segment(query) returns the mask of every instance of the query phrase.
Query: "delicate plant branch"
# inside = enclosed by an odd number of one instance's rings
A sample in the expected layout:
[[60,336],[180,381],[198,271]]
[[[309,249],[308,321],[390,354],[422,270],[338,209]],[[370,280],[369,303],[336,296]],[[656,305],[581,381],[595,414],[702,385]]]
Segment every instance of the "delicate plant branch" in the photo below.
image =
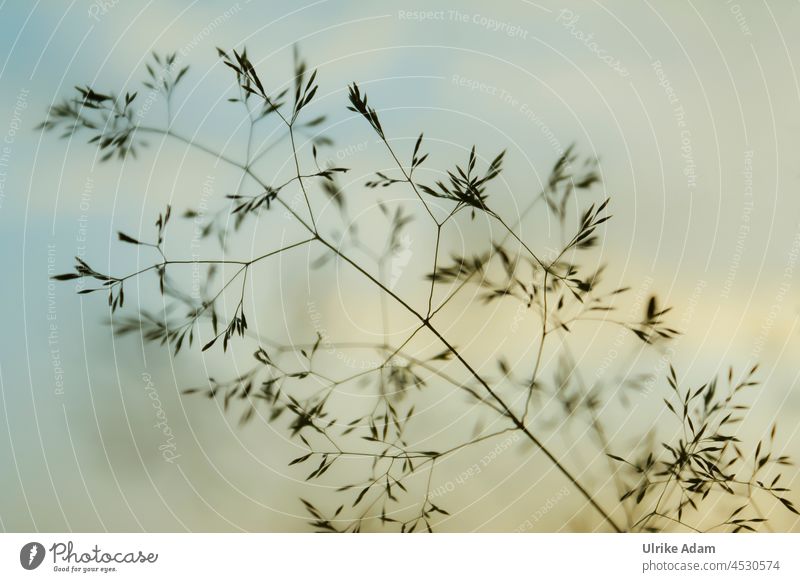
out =
[[[583,210],[574,235],[565,238],[568,205],[599,182],[596,159],[579,160],[572,146],[558,158],[544,187],[512,226],[489,207],[490,189],[503,168],[503,151],[480,172],[475,146],[465,164],[446,172],[448,179],[429,186],[418,181],[417,173],[428,161],[422,132],[416,140],[409,165],[404,165],[391,145],[378,113],[355,83],[349,87],[350,109],[368,121],[395,163],[400,177],[378,172],[367,188],[407,184],[435,226],[435,243],[424,306],[417,308],[385,282],[387,253],[396,249],[398,234],[412,218],[399,208],[393,213],[381,205],[389,224],[386,251],[377,254],[362,243],[353,227],[338,245],[321,233],[312,205],[311,185],[320,182],[323,191],[347,218],[343,195],[334,178],[348,169],[318,163],[318,148],[331,142],[318,134],[311,138],[315,172],[304,171],[295,134],[323,123],[324,116],[306,120],[305,112],[317,92],[316,71],[307,76],[307,66],[295,51],[293,89],[266,90],[246,52],[217,50],[223,64],[235,72],[239,95],[229,101],[244,103],[249,131],[243,163],[174,132],[170,101],[188,67],[173,75],[174,55],[153,58],[164,70],[160,75],[148,64],[149,88],[167,92],[167,128],[136,125],[131,112],[137,93],[126,93],[122,99],[81,87],[77,98],[53,107],[43,129],[66,128],[65,136],[88,130],[106,159],[134,155],[147,134],[174,138],[243,171],[235,193],[226,196],[231,208],[220,210],[203,228],[203,237],[216,232],[222,247],[228,233],[217,217],[232,216],[234,230],[278,204],[309,233],[305,239],[247,260],[170,260],[164,248],[164,235],[172,209],[158,216],[156,243],[119,233],[121,242],[155,248],[162,260],[124,276],[100,274],[79,258],[73,272],[54,277],[59,280],[87,278],[100,286],[80,292],[107,291],[112,314],[124,304],[124,282],[154,270],[158,274],[160,293],[186,309],[186,318],[158,317],[141,310],[138,318],[121,318],[117,333],[143,332],[145,339],[171,345],[176,355],[185,343],[191,346],[200,321],[210,320],[212,337],[202,348],[211,349],[221,337],[224,351],[234,336],[249,336],[245,290],[251,266],[269,257],[306,245],[317,247],[361,275],[379,292],[383,333],[382,343],[354,342],[340,346],[371,348],[386,356],[378,364],[338,380],[317,370],[314,362],[324,342],[320,333],[315,343],[282,345],[260,337],[254,367],[229,381],[209,380],[209,386],[184,391],[221,399],[226,411],[234,400],[247,403],[240,422],[253,420],[257,405],[267,407],[270,423],[285,415],[291,418],[288,429],[307,452],[289,464],[316,463],[307,480],[319,479],[343,457],[371,458],[371,475],[361,483],[344,485],[340,492],[357,491],[351,508],[362,507],[353,519],[346,518],[343,503],[329,518],[309,500],[302,500],[315,528],[331,531],[359,531],[371,517],[404,531],[431,530],[434,517],[449,514],[430,498],[435,463],[447,455],[509,432],[519,433],[537,447],[615,532],[624,530],[598,501],[601,491],[591,492],[545,443],[529,414],[535,398],[544,392],[543,363],[547,340],[554,330],[566,335],[575,321],[602,321],[622,326],[647,345],[668,341],[678,333],[663,322],[668,310],[652,295],[639,322],[609,317],[615,297],[628,289],[601,290],[601,270],[586,274],[574,262],[576,255],[597,245],[599,227],[607,221],[608,198]],[[629,461],[608,453],[610,445],[598,414],[599,398],[583,385],[573,363],[557,377],[551,393],[563,403],[567,420],[584,407],[601,451],[633,472],[627,476],[611,472],[625,513],[628,530],[648,530],[665,521],[698,531],[682,518],[716,487],[730,493],[734,486],[746,486],[749,501],[754,491],[768,494],[791,511],[797,512],[775,476],[769,484],[755,477],[767,464],[788,464],[787,457],[755,454],[755,468],[748,480],[725,471],[741,459],[734,437],[719,430],[731,422],[731,412],[721,421],[713,419],[734,409],[733,396],[751,383],[752,372],[725,400],[717,400],[715,383],[681,397],[673,371],[668,379],[682,406],[664,402],[682,421],[683,438],[675,445],[664,445],[664,459],[649,450],[641,460]],[[468,284],[478,285],[484,302],[514,300],[539,315],[538,342],[531,355],[532,375],[519,383],[503,360],[499,360],[502,376],[498,381],[474,367],[433,322],[437,315]],[[478,436],[443,451],[424,451],[409,445],[405,429],[414,417],[414,406],[403,403],[407,392],[427,386],[426,373],[463,392],[497,417],[504,429]],[[489,241],[489,250],[469,257],[451,254],[449,264],[443,254],[443,227],[467,208],[473,218],[480,212],[501,225],[506,233],[499,241]],[[544,261],[516,231],[525,216],[541,200],[558,219],[564,243],[553,259]],[[332,418],[328,404],[341,385],[375,376],[378,388],[372,410],[347,422]],[[288,137],[295,175],[272,185],[255,173],[254,164]],[[207,265],[208,274],[201,301],[182,293],[169,275],[179,264]],[[425,495],[410,518],[394,517],[399,493],[408,493],[407,483],[423,468],[428,469]],[[401,307],[419,323],[396,348],[389,345],[388,300]],[[431,357],[415,354],[406,347],[422,329],[433,335],[444,351]],[[256,128],[269,117],[276,120],[283,133],[261,151],[253,151]],[[233,316],[222,322],[218,306],[230,285],[242,279]],[[303,218],[280,194],[295,183],[302,194],[309,217]],[[763,517],[740,518],[741,509],[713,528],[752,529]],[[456,362],[470,378],[460,381],[440,368],[445,361]],[[444,219],[437,219],[428,200],[429,195],[451,206]],[[232,277],[215,286],[215,269],[223,264],[237,267]],[[361,249],[375,264],[377,274],[350,255],[348,248]],[[360,442],[373,450],[358,450],[339,441],[360,432]],[[300,382],[317,388],[302,396],[285,388]],[[652,498],[651,509],[634,521],[634,507]],[[450,285],[451,289],[435,307],[436,286]],[[511,405],[520,394],[526,404],[519,413]],[[577,397],[568,391],[572,378],[577,378]],[[248,179],[259,188],[258,193],[247,193]],[[505,247],[510,238],[519,246],[515,251]],[[700,398],[704,404],[696,412],[691,405]],[[281,359],[291,356],[295,365],[284,365]],[[571,357],[563,337],[564,357]],[[190,209],[185,216],[196,218],[198,213]]]

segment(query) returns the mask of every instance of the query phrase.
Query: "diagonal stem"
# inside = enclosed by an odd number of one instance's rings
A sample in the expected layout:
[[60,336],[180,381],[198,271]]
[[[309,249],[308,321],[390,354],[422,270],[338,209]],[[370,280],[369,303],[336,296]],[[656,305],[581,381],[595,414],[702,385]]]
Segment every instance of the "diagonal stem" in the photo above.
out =
[[[322,244],[370,280],[420,321],[454,356],[498,404],[514,425],[532,441],[602,517],[615,532],[623,531],[612,518],[583,486],[579,481],[526,425],[509,407],[474,368],[467,362],[455,347],[451,345],[431,323],[429,317],[424,317],[400,297],[388,288],[362,267],[322,237],[317,230],[315,225],[308,225],[281,197],[275,199],[283,206]],[[150,128],[138,128],[154,133],[169,135],[201,150],[221,160],[243,169],[261,186],[266,188],[266,184],[249,168],[206,147],[199,145],[168,130],[161,130]],[[297,164],[296,150],[293,155]],[[299,164],[297,168],[299,175]]]

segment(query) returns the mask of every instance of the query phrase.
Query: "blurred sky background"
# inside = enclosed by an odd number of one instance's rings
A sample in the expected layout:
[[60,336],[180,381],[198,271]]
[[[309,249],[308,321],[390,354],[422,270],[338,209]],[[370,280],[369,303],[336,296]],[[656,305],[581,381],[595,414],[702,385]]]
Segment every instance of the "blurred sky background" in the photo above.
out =
[[[371,3],[333,0],[310,3],[203,1],[79,1],[67,3],[5,2],[0,3],[0,218],[2,331],[0,345],[0,530],[296,531],[308,528],[299,495],[325,499],[326,487],[303,485],[304,472],[285,467],[298,453],[281,428],[258,421],[242,429],[208,399],[178,395],[181,388],[201,384],[208,375],[232,376],[239,364],[220,352],[171,354],[132,337],[113,338],[103,297],[75,295],[73,284],[49,285],[47,275],[70,270],[77,253],[96,267],[123,274],[157,258],[115,241],[117,229],[143,237],[168,202],[179,212],[207,201],[212,208],[237,187],[238,172],[179,142],[154,137],[136,161],[101,163],[82,135],[70,141],[35,130],[51,105],[85,83],[100,91],[139,90],[139,104],[148,100],[141,83],[151,51],[176,52],[191,69],[175,95],[175,131],[240,158],[247,137],[241,109],[225,101],[236,94],[230,73],[214,51],[245,46],[268,87],[288,82],[294,43],[319,74],[320,88],[311,112],[330,115],[321,129],[335,141],[321,156],[353,169],[342,183],[368,240],[384,232],[374,201],[412,198],[401,188],[376,193],[362,187],[373,171],[392,167],[366,123],[346,110],[348,82],[359,81],[399,150],[409,154],[418,133],[424,129],[432,167],[445,168],[464,160],[473,142],[485,158],[508,148],[497,208],[512,219],[536,192],[562,149],[574,142],[580,154],[598,156],[605,186],[587,200],[611,195],[613,217],[592,260],[606,262],[608,286],[631,285],[639,295],[654,292],[674,309],[670,321],[685,334],[672,344],[671,358],[685,382],[698,385],[733,363],[739,370],[759,360],[764,387],[756,391],[741,433],[758,440],[777,419],[782,453],[800,456],[798,369],[800,293],[800,83],[794,61],[799,49],[800,4],[793,2],[413,2]],[[306,266],[320,250],[289,255],[259,269],[257,326],[281,339],[315,336],[307,301],[315,302],[332,337],[378,336],[376,295],[351,271],[341,265],[309,275]],[[443,531],[514,530],[566,484],[545,460],[521,444],[441,500],[454,515],[440,523]],[[462,307],[444,315],[448,332],[476,364],[490,368],[501,346],[512,362],[530,363],[524,332],[509,331],[516,308],[492,312],[494,327],[485,326],[486,312]],[[669,420],[662,413],[661,384],[606,413],[617,449],[623,451],[641,431]],[[592,378],[612,349],[622,359],[639,346],[602,325],[583,329],[575,352]],[[395,285],[399,295],[420,299],[433,238],[420,219],[409,235],[410,263]],[[592,530],[600,525],[574,491],[543,516],[536,530]],[[278,217],[244,233],[229,256],[247,257],[293,231]],[[458,416],[466,401],[429,398],[428,423],[469,433],[476,419]],[[151,378],[176,439],[179,463],[164,462],[145,377]],[[597,454],[581,441],[581,424],[546,439],[558,451],[571,451],[569,465],[582,468]],[[448,250],[480,252],[481,227],[464,219],[443,238]],[[495,445],[454,457],[441,470],[439,486],[456,477]],[[285,147],[264,158],[260,174],[282,176],[292,171]],[[522,226],[527,238],[542,247],[554,236],[553,224],[535,220]],[[177,257],[190,255],[190,227],[171,230],[167,245]],[[642,353],[634,362],[635,371],[665,375],[658,353]],[[800,530],[800,524],[784,511],[773,512],[775,530]],[[156,98],[143,119],[149,125],[164,124],[164,103]],[[397,337],[413,322],[399,311],[392,314]],[[152,300],[153,280],[128,302]],[[269,121],[258,138],[268,143],[278,126]],[[335,227],[336,212],[329,204],[323,213]],[[326,199],[317,189],[314,201],[321,209]],[[586,471],[589,486],[603,481]],[[440,11],[421,21],[418,11]]]

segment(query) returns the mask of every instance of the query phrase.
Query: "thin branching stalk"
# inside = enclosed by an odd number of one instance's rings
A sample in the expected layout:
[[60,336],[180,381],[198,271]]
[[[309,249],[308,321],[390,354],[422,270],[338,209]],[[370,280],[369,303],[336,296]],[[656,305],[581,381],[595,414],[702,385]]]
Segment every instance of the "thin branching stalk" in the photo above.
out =
[[[355,83],[349,87],[349,109],[367,121],[397,166],[364,184],[369,189],[406,184],[423,214],[432,220],[436,236],[422,305],[417,307],[386,283],[387,261],[397,245],[397,238],[413,217],[398,206],[393,212],[380,202],[389,230],[383,252],[374,251],[360,240],[355,228],[348,228],[338,243],[324,232],[311,203],[317,183],[347,224],[351,222],[346,199],[335,178],[348,169],[319,163],[319,150],[332,142],[315,130],[326,117],[307,118],[307,110],[317,91],[317,77],[295,51],[292,85],[273,91],[264,86],[246,52],[217,50],[223,64],[234,71],[239,95],[230,100],[244,105],[248,127],[244,161],[234,159],[173,130],[172,105],[174,90],[189,68],[174,73],[175,55],[155,56],[145,86],[164,91],[167,105],[166,128],[134,123],[135,92],[120,97],[78,87],[78,96],[53,107],[42,129],[66,128],[66,137],[80,131],[91,133],[105,160],[136,155],[141,136],[154,135],[175,139],[241,171],[235,194],[202,226],[203,238],[215,233],[222,249],[230,232],[278,205],[307,232],[303,239],[248,259],[172,260],[164,242],[172,208],[158,215],[155,242],[119,232],[121,242],[155,249],[160,260],[126,275],[102,274],[78,257],[74,271],[54,277],[59,280],[86,279],[96,284],[80,293],[107,293],[111,314],[123,307],[125,282],[155,272],[161,294],[171,302],[169,313],[182,308],[186,316],[157,315],[140,308],[138,316],[112,318],[117,334],[139,333],[178,352],[203,335],[203,351],[220,346],[225,352],[236,337],[256,339],[255,366],[229,380],[208,379],[208,386],[184,390],[218,400],[225,411],[242,402],[241,424],[250,422],[258,410],[266,409],[269,423],[288,416],[287,432],[305,453],[289,464],[314,468],[306,479],[318,480],[345,457],[371,461],[367,478],[345,484],[336,490],[343,496],[355,495],[347,512],[343,503],[330,514],[301,498],[314,528],[326,531],[359,531],[372,521],[404,531],[432,530],[436,520],[450,516],[431,495],[435,469],[443,458],[508,434],[521,435],[540,451],[613,531],[652,531],[676,527],[705,532],[685,519],[713,492],[742,497],[746,503],[710,530],[750,531],[766,520],[754,497],[758,494],[797,514],[779,475],[761,475],[792,461],[775,450],[775,426],[748,462],[730,428],[738,422],[739,394],[755,384],[755,367],[738,382],[728,373],[728,394],[722,394],[715,379],[698,388],[681,388],[673,368],[666,379],[672,391],[663,402],[678,422],[675,439],[657,447],[648,441],[629,459],[614,454],[600,413],[613,399],[583,381],[566,340],[575,322],[617,324],[646,345],[661,345],[678,335],[664,320],[670,310],[651,295],[639,320],[613,317],[615,298],[630,288],[602,289],[602,268],[590,273],[580,266],[580,255],[596,246],[602,225],[609,220],[608,199],[586,206],[582,200],[600,180],[596,159],[580,160],[572,145],[557,159],[544,186],[512,225],[490,207],[493,182],[503,170],[505,151],[483,164],[473,146],[466,162],[442,173],[448,178],[426,185],[418,172],[430,162],[422,132],[417,137],[409,165],[401,161],[376,110]],[[360,275],[380,296],[381,342],[332,342],[317,331],[316,341],[283,344],[249,331],[246,287],[256,263],[300,247],[323,251],[321,266],[331,257]],[[528,359],[530,375],[522,379],[501,356],[499,379],[473,365],[440,328],[439,313],[468,285],[476,285],[483,303],[515,302],[538,317]],[[415,420],[413,399],[405,396],[428,385],[423,373],[464,394],[499,427],[440,451],[411,446],[406,428]],[[585,413],[599,450],[609,462],[607,479],[621,505],[608,509],[597,500],[606,495],[602,487],[592,492],[550,447],[530,410],[545,397],[562,405],[565,423]],[[488,240],[488,250],[469,256],[445,252],[444,226],[464,215],[482,215],[504,227],[503,237]],[[558,220],[561,244],[553,259],[544,260],[520,234],[523,220],[541,201]],[[323,344],[375,350],[382,360],[364,369],[341,377],[319,370],[317,355]],[[375,383],[374,401],[367,412],[348,420],[332,417],[330,404],[345,384],[363,381]],[[282,181],[264,181],[255,165],[288,138],[294,175]],[[182,292],[174,277],[179,265],[205,266],[209,271],[199,299]],[[402,340],[390,345],[390,302],[413,317],[417,324]],[[415,475],[424,475],[424,494],[404,515],[398,496],[406,494]],[[432,357],[411,350],[412,340],[424,331],[435,337],[442,351]],[[280,135],[261,149],[254,148],[257,128],[267,119],[276,119]],[[303,196],[307,217],[288,203],[283,193],[296,186]],[[552,384],[546,378],[545,351],[561,353]],[[221,308],[229,288],[239,282],[232,318]],[[308,171],[297,137],[310,141],[315,171]],[[567,235],[568,208],[581,209],[574,233]],[[235,267],[233,275],[218,284],[215,270],[222,265]],[[468,379],[458,379],[442,367],[451,360]],[[311,389],[303,393],[286,389],[297,382]],[[548,340],[554,331],[562,335],[560,348]],[[625,528],[611,516],[621,509],[625,516]],[[199,219],[199,213],[189,208],[183,216]],[[354,256],[365,256],[375,264],[371,267]],[[750,507],[756,517],[742,515]]]

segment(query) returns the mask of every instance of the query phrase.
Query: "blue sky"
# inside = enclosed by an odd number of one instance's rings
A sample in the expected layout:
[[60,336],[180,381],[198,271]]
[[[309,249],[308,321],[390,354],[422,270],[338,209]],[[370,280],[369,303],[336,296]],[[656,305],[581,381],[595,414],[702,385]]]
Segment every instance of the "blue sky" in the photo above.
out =
[[[34,130],[51,104],[85,83],[99,90],[140,90],[150,52],[176,51],[191,70],[176,96],[175,130],[234,156],[242,154],[245,131],[241,114],[226,101],[235,87],[214,49],[246,46],[267,85],[279,86],[289,79],[293,44],[319,69],[320,91],[312,110],[330,115],[325,127],[337,143],[323,154],[354,168],[347,177],[355,209],[370,210],[372,193],[360,187],[373,170],[390,166],[362,123],[345,110],[347,83],[358,81],[379,109],[397,147],[410,149],[422,128],[435,148],[435,163],[447,168],[477,142],[486,158],[507,147],[506,182],[497,206],[512,217],[523,199],[537,191],[562,146],[575,142],[582,153],[598,156],[615,218],[602,243],[611,281],[637,285],[651,281],[690,331],[677,344],[674,358],[694,382],[758,352],[770,390],[761,394],[751,418],[753,430],[776,417],[793,426],[800,411],[794,355],[798,347],[798,285],[792,250],[800,229],[800,85],[792,56],[797,54],[800,10],[795,3],[589,2],[436,2],[368,3],[330,0],[290,6],[276,2],[165,2],[3,2],[0,7],[0,147],[7,146],[0,204],[3,326],[0,342],[1,414],[0,447],[0,476],[0,527],[8,529],[301,529],[283,461],[264,454],[258,432],[238,432],[215,409],[177,397],[182,382],[203,378],[197,359],[171,360],[162,353],[109,337],[104,307],[61,286],[48,297],[48,255],[65,271],[88,238],[88,256],[97,264],[118,269],[148,262],[112,243],[117,229],[144,233],[167,202],[180,209],[196,204],[204,182],[212,176],[217,197],[235,187],[237,173],[178,143],[156,139],[137,162],[99,164],[83,138],[61,140]],[[179,473],[154,456],[159,437],[146,427],[150,412],[141,397],[143,369],[155,376],[184,445],[186,462]],[[490,505],[455,518],[452,528],[483,520],[489,530],[513,525],[513,509],[490,519]],[[56,304],[58,358],[64,370],[64,395],[56,394],[48,299]],[[279,177],[290,170],[285,153],[267,157],[264,171]],[[585,358],[602,357],[602,338],[588,333]],[[529,225],[532,240],[546,240],[552,226],[545,221]],[[163,103],[155,101],[144,120],[153,126],[163,122]],[[456,249],[475,232],[467,224],[446,241]],[[285,280],[303,287],[295,265],[283,265]],[[790,453],[800,450],[800,433],[785,434]],[[245,252],[259,242],[262,231],[235,249]],[[425,249],[425,232],[411,235]],[[298,315],[287,305],[286,322]],[[478,342],[475,357],[488,350]]]

